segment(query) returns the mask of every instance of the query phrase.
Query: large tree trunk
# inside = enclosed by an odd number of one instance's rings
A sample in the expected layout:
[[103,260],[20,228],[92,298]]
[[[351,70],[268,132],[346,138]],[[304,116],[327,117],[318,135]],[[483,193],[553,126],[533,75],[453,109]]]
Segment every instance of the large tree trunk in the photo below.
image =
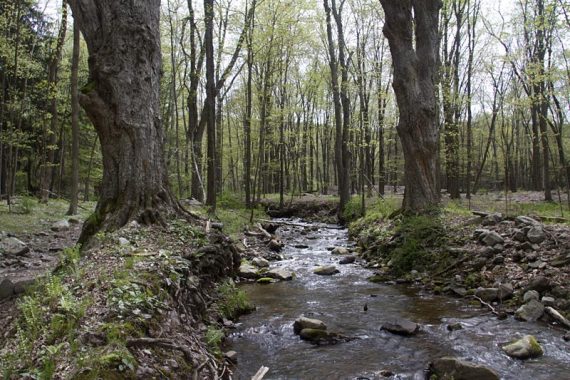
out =
[[386,20],[383,31],[389,42],[394,68],[394,78],[393,85],[400,114],[397,130],[402,144],[405,161],[405,194],[402,207],[405,212],[426,212],[439,205],[440,199],[437,184],[437,164],[439,132],[436,120],[436,107],[435,84],[437,73],[439,41],[438,36],[438,19],[441,0],[380,0],[385,12]]
[[164,136],[160,118],[159,101],[161,58],[159,26],[160,0],[149,0],[142,2],[127,3],[114,0],[72,0],[70,4],[75,18],[88,46],[89,58],[90,82],[82,90],[80,102],[96,128],[101,144],[103,163],[103,177],[101,194],[94,214],[85,224],[79,242],[84,241],[100,229],[111,230],[119,228],[133,218],[145,223],[161,221],[159,209],[178,207],[169,190],[163,153]]

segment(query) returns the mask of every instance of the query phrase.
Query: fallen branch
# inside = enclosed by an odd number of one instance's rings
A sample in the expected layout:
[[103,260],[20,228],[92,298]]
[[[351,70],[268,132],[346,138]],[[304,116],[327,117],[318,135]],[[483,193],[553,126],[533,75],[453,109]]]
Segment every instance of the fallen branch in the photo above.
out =
[[269,370],[269,368],[264,366],[261,366],[259,370],[256,373],[251,379],[252,380],[259,380],[263,379],[263,378]]
[[256,227],[263,233],[263,235],[270,239],[274,238],[273,237],[270,233],[263,228],[260,223],[256,223]]
[[257,233],[249,231],[245,231],[244,234],[244,235],[252,237],[261,237],[266,236],[262,233]]
[[128,339],[126,343],[126,347],[130,347],[153,346],[151,345],[158,346],[164,348],[181,351],[184,355],[185,359],[193,365],[197,365],[194,362],[194,358],[192,352],[188,347],[176,344],[172,341],[168,339],[160,338],[151,338],[146,337],[142,338],[136,338]]

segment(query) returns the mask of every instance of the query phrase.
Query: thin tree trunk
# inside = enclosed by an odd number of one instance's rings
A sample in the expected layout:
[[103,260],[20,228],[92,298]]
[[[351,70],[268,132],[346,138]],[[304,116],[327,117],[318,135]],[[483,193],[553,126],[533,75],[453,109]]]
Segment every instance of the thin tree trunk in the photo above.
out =
[[73,45],[71,69],[71,113],[72,135],[72,171],[70,205],[67,214],[69,215],[73,215],[77,213],[79,191],[79,110],[78,72],[79,66],[80,42],[80,32],[76,21],[74,21],[73,28]]

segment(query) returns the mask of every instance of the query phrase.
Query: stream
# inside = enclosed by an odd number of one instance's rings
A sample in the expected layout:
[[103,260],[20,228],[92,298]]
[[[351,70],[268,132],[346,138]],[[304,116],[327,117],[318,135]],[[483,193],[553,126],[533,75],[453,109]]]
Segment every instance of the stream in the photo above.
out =
[[[238,353],[238,364],[235,370],[235,379],[250,379],[262,365],[270,369],[264,379],[381,379],[380,370],[388,370],[394,373],[393,379],[425,379],[424,370],[430,361],[441,356],[454,356],[492,368],[504,379],[570,379],[570,344],[562,340],[563,333],[543,323],[518,322],[511,317],[501,321],[484,309],[470,305],[466,300],[433,295],[409,285],[390,285],[369,283],[366,279],[373,272],[358,264],[338,265],[339,256],[332,255],[326,247],[339,246],[351,246],[346,230],[340,230],[335,226],[318,225],[283,219],[306,227],[284,225],[276,232],[286,244],[282,252],[285,260],[271,263],[295,271],[295,280],[266,285],[252,284],[241,285],[258,309],[250,315],[241,317],[238,326],[229,337],[230,348]],[[301,315],[319,319],[326,323],[329,331],[338,332],[358,339],[330,346],[315,346],[301,340],[293,332],[292,323]],[[527,334],[535,335],[545,352],[541,358],[524,361],[511,359],[501,351],[499,345]],[[382,323],[404,318],[421,324],[421,332],[412,337],[403,337],[381,330]],[[319,276],[312,273],[315,266],[334,264],[341,272],[333,276]],[[447,325],[460,322],[464,329],[449,332]],[[294,248],[295,245],[307,245],[308,249]]]

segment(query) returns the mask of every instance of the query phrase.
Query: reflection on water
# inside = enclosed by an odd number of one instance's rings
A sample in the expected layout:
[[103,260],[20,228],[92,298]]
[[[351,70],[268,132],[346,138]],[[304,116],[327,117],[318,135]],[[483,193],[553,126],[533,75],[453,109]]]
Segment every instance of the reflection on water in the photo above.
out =
[[[505,379],[570,379],[570,344],[563,341],[560,332],[539,323],[524,323],[510,319],[499,321],[481,309],[469,306],[464,301],[426,294],[412,287],[372,284],[365,280],[372,273],[356,264],[337,266],[342,273],[330,277],[313,275],[312,270],[316,266],[336,263],[339,257],[330,254],[325,248],[336,245],[349,246],[346,230],[323,228],[301,235],[302,227],[289,226],[278,230],[287,245],[283,252],[286,260],[271,264],[293,269],[297,276],[295,280],[268,285],[248,284],[243,286],[253,303],[258,306],[257,311],[240,319],[239,326],[229,339],[233,350],[237,351],[239,363],[234,377],[238,379],[250,379],[262,365],[270,367],[265,379],[332,379],[381,378],[378,373],[385,369],[396,373],[398,379],[423,379],[423,371],[429,361],[440,356],[451,355],[492,367]],[[331,346],[314,346],[302,341],[293,334],[292,323],[300,314],[324,320],[329,330],[360,338],[349,342]],[[498,345],[526,334],[534,334],[546,350],[543,357],[523,362],[511,359],[502,353]],[[393,335],[379,329],[384,321],[405,318],[422,324],[422,331],[416,336],[408,338]],[[445,326],[459,322],[464,326],[462,330],[449,332]],[[292,246],[305,243],[310,248],[298,249]]]

